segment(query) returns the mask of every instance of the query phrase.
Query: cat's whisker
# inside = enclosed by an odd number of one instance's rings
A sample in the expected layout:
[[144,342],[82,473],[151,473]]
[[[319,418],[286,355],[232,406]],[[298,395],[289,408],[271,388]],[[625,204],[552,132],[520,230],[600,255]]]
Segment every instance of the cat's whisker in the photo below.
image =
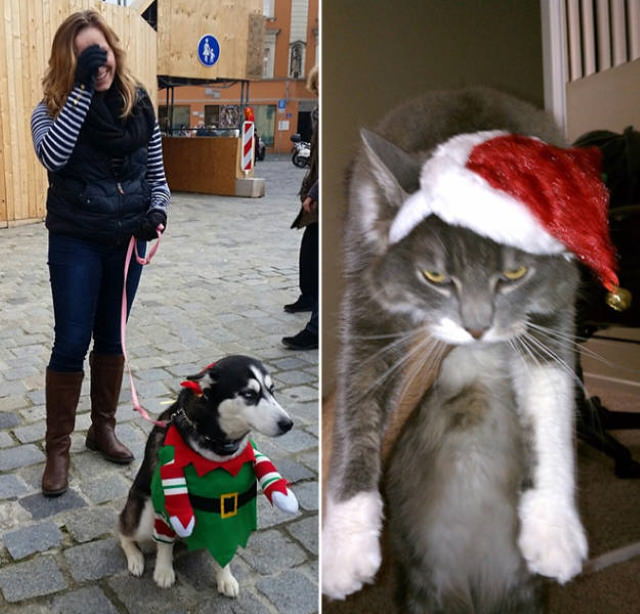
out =
[[576,341],[577,337],[566,333],[563,333],[557,330],[530,323],[528,323],[528,327],[541,334],[558,343],[560,342],[566,345],[564,347],[569,347],[573,350],[581,351],[592,354],[596,357],[601,357],[596,353],[584,347],[584,345],[578,341]]
[[396,340],[386,344],[378,350],[359,363],[359,369],[366,365],[372,361],[386,353],[391,351],[406,342],[410,341],[411,335],[404,335]]
[[522,362],[525,368],[528,370],[529,365],[522,354],[518,346],[517,342],[517,338],[511,338],[507,339],[508,346],[510,346],[514,353]]
[[440,366],[448,347],[447,344],[440,340],[436,340],[435,345],[427,351],[422,351],[422,360],[414,362],[414,367],[407,378],[407,382],[403,393],[412,388],[417,377],[426,372],[427,370],[432,371]]
[[[532,363],[539,366],[540,362],[531,349],[527,345],[521,337],[516,337],[513,339],[517,346],[523,350],[520,354],[521,358],[527,370],[530,370],[531,364]],[[527,362],[526,356],[530,357],[531,363]]]
[[588,339],[587,337],[583,337],[576,334],[572,334],[560,331],[554,328],[547,327],[527,320],[527,326],[532,328],[538,330],[552,334],[559,337],[563,337],[567,339],[572,341],[577,340],[577,343],[587,341]]
[[640,370],[629,367],[609,360],[602,355],[585,346],[584,344],[572,341],[568,335],[564,335],[558,331],[542,326],[529,323],[530,326],[541,333],[555,340],[562,340],[571,341],[572,348],[584,355],[597,361],[605,365],[613,368],[631,373],[640,373]]
[[601,355],[587,350],[586,351],[583,349],[585,356],[597,361],[607,366],[614,368],[619,371],[624,371],[628,373],[639,374],[640,370],[631,367],[625,366],[619,363],[613,362],[607,359]]
[[539,361],[526,344],[517,338],[513,340],[513,347],[521,363],[521,367],[526,373],[529,378],[532,368],[539,365]]
[[[538,354],[538,356],[542,361],[546,361],[545,356],[555,361],[562,361],[557,352],[555,352],[543,341],[534,335],[526,333],[522,336],[522,341],[529,344],[529,346],[533,352]],[[567,366],[565,362],[562,363]]]
[[[556,341],[565,341],[571,348],[576,350],[583,354],[600,361],[608,365],[625,369],[623,365],[618,364],[608,361],[605,357],[589,348],[585,347],[584,343],[575,340],[587,341],[588,339],[583,337],[575,336],[560,332],[560,331],[529,322],[528,326],[533,329]],[[630,370],[637,371],[635,369]]]
[[[566,362],[562,359],[550,348],[542,341],[534,336],[526,333],[521,336],[521,341],[530,348],[534,353],[538,353],[540,358],[546,362],[545,356],[560,364],[565,368],[573,373],[575,371],[569,367]],[[541,364],[540,359],[537,364]]]
[[391,373],[407,363],[412,364],[411,361],[416,355],[420,355],[422,353],[431,355],[437,346],[438,341],[426,336],[424,339],[419,340],[417,344],[410,348],[408,352],[389,369],[383,375],[380,381],[382,381],[388,377]]
[[421,351],[428,351],[434,348],[428,346],[434,346],[439,342],[430,337],[425,337],[424,339],[419,341],[416,345],[411,348],[394,363],[368,387],[365,390],[355,402],[360,401],[370,393],[377,388],[389,377],[403,365]]
[[583,382],[582,382],[573,368],[548,347],[539,339],[530,335],[525,334],[522,337],[523,342],[527,342],[531,344],[540,351],[544,352],[549,357],[561,367],[565,372],[571,376],[571,377],[586,394],[587,392]]
[[[538,325],[529,323],[533,329],[537,330],[539,334],[543,335],[555,343],[572,351],[578,352],[583,354],[610,366],[622,369],[626,367],[611,362],[599,354],[587,348],[582,344],[576,342],[573,338],[566,334],[563,334],[559,331]],[[631,369],[633,371],[637,370]]]
[[421,331],[425,335],[423,327],[418,327],[418,328],[399,333],[400,336],[394,341],[385,345],[370,356],[365,359],[360,363],[359,367],[366,365],[373,360],[382,355],[396,348],[406,342],[410,344],[412,337],[417,336]]
[[572,351],[583,351],[583,346],[580,342],[576,341],[577,337],[571,334],[565,333],[558,330],[528,322],[527,327],[540,335],[549,339],[558,345],[571,350]]
[[428,369],[434,369],[440,362],[447,345],[437,339],[436,342],[429,352],[421,352],[422,360],[414,360],[405,378],[397,398],[402,399],[413,387],[417,377]]
[[384,334],[378,335],[352,335],[351,338],[354,339],[371,340],[391,338],[397,338],[403,336],[407,333],[412,333],[416,331],[414,329],[410,331],[402,331],[395,333]]

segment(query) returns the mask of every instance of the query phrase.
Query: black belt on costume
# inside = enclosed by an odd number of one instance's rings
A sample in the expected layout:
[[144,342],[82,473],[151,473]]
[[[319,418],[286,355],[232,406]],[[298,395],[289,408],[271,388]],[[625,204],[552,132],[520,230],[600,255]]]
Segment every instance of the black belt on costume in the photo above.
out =
[[198,510],[220,514],[222,518],[231,517],[237,515],[238,509],[256,497],[257,493],[257,482],[254,482],[252,486],[246,491],[242,493],[226,493],[217,498],[202,497],[189,492],[189,497],[192,507]]

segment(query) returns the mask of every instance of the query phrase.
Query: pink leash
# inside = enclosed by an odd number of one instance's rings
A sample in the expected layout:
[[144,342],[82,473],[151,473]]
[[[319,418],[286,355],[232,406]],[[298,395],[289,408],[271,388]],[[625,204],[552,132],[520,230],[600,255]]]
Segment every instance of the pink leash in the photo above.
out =
[[139,401],[131,371],[126,348],[127,303],[127,298],[126,287],[128,272],[132,256],[135,252],[136,261],[143,266],[149,264],[156,253],[160,244],[161,236],[164,225],[159,225],[156,230],[157,234],[157,241],[150,250],[147,258],[142,258],[138,255],[136,238],[132,236],[129,243],[125,260],[124,269],[124,274],[123,289],[121,307],[121,345],[129,377],[132,400],[134,410],[138,411],[142,417],[157,426],[166,427],[167,423],[163,421],[157,421],[153,419]]

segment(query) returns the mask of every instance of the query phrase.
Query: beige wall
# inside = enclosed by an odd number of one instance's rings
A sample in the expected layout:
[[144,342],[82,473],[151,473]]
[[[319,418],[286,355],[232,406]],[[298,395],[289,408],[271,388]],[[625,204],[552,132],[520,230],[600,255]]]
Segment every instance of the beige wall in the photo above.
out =
[[567,119],[567,134],[569,141],[573,141],[586,132],[603,129],[621,133],[627,127],[633,125],[637,130],[640,125],[640,59],[633,61],[569,83],[566,89]]
[[341,221],[346,206],[343,197],[345,171],[357,141],[359,127],[372,125],[388,110],[398,103],[427,90],[476,85],[489,85],[506,91],[539,105],[543,102],[542,56],[539,0],[406,0],[395,2],[384,0],[323,0],[322,43],[322,192],[323,358],[323,395],[330,393],[333,383],[333,365],[337,347],[336,316],[340,292],[340,252],[335,247],[341,243]]

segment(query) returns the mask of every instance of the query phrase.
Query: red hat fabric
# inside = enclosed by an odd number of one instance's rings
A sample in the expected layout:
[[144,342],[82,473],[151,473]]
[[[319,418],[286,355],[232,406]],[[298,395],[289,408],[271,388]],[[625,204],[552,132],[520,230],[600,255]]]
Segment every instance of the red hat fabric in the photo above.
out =
[[440,145],[423,167],[420,180],[421,188],[402,205],[391,226],[389,238],[393,244],[410,233],[417,224],[432,213],[451,224],[466,227],[481,235],[531,253],[548,254],[571,252],[594,271],[607,289],[612,290],[617,286],[615,251],[608,234],[608,192],[600,177],[600,152],[596,148],[564,149],[545,143],[539,139],[497,131],[459,135]]

